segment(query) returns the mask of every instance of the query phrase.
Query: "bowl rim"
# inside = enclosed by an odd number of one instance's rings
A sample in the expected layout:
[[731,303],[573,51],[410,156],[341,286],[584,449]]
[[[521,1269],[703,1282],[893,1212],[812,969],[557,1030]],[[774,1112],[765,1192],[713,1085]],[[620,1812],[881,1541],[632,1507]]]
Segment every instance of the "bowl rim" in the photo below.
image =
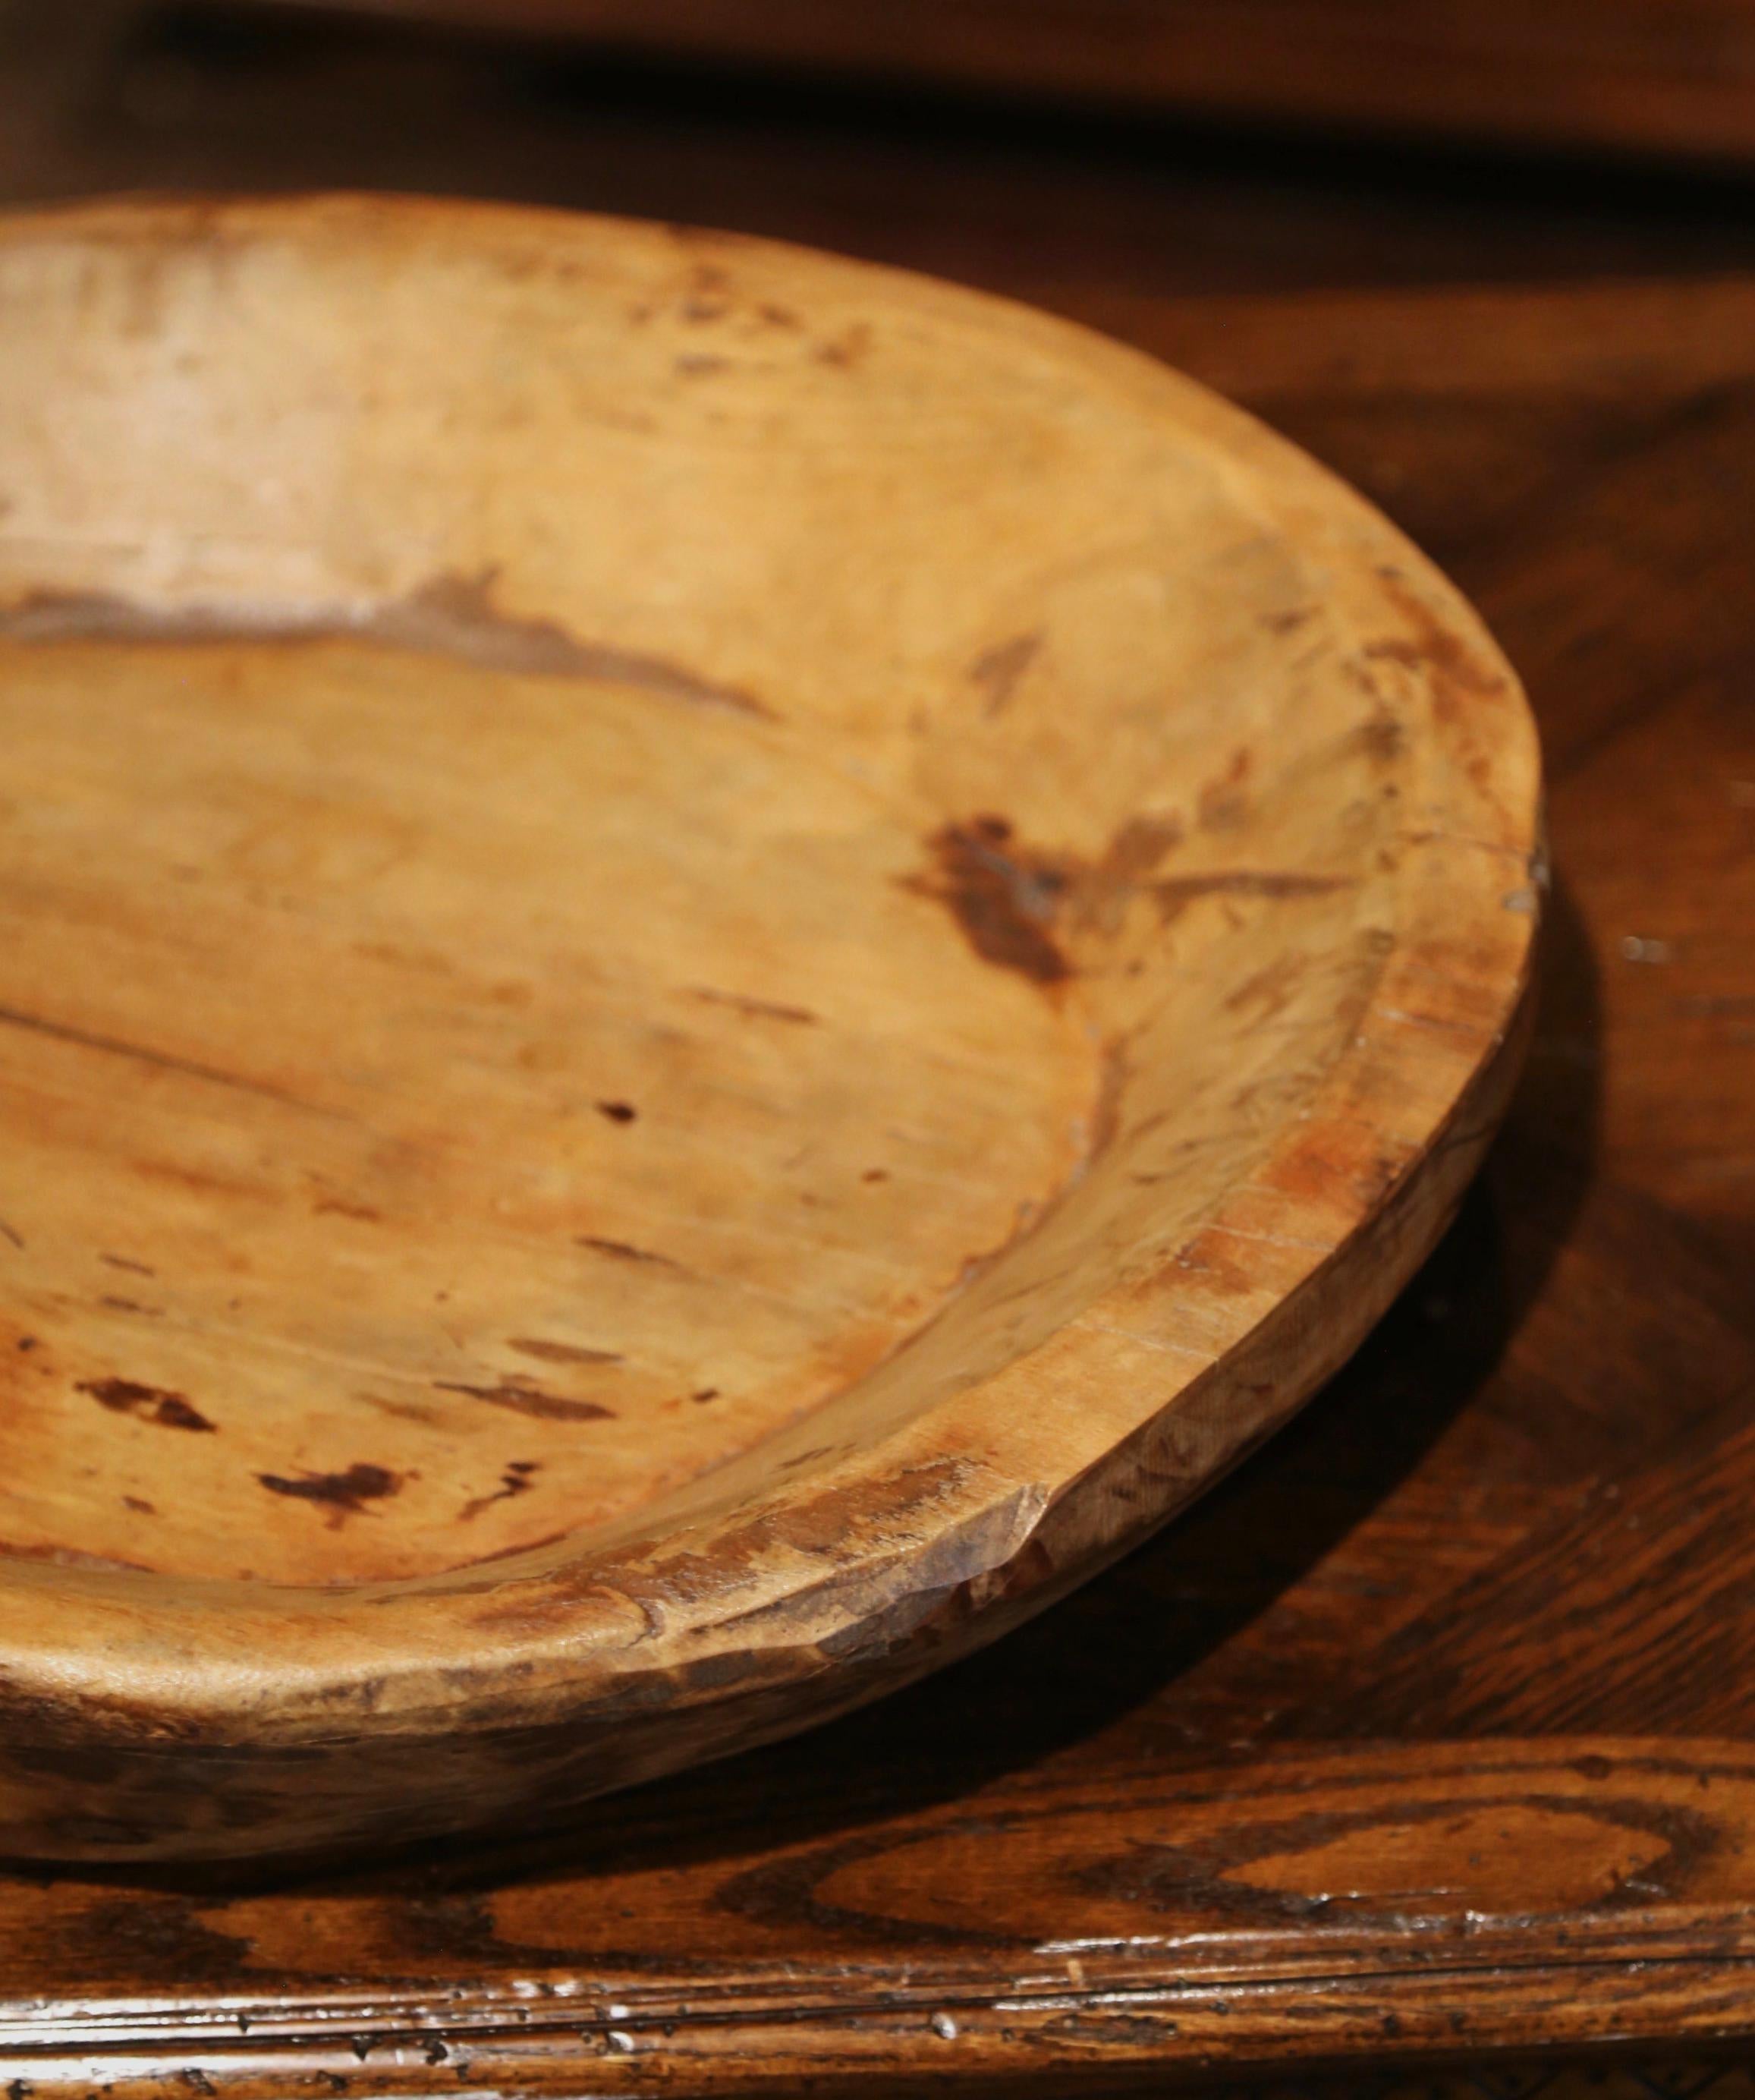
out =
[[[1332,1176],[1319,1207],[1329,1223],[1284,1235],[1272,1316],[1233,1308],[1230,1329],[1150,1385],[1119,1435],[1112,1423],[1069,1450],[1058,1476],[1047,1480],[999,1375],[943,1399],[848,1461],[805,1469],[691,1518],[677,1547],[725,1574],[655,1626],[626,1573],[650,1538],[606,1547],[584,1531],[494,1566],[339,1590],[209,1582],[0,1560],[0,1655],[23,1740],[125,1733],[150,1712],[185,1739],[308,1746],[352,1731],[409,1737],[443,1729],[504,1730],[584,1710],[611,1717],[664,1695],[693,1707],[716,1701],[713,1664],[759,1645],[763,1691],[822,1673],[831,1658],[891,1656],[920,1625],[897,1607],[914,1590],[941,1621],[955,1592],[959,1629],[911,1674],[1017,1621],[1130,1546],[1268,1432],[1348,1354],[1440,1232],[1499,1118],[1527,1031],[1546,867],[1536,731],[1515,673],[1456,588],[1360,494],[1250,416],[1144,352],[1020,302],[920,275],[748,235],[690,233],[727,259],[756,252],[838,274],[901,306],[995,330],[1194,432],[1288,518],[1329,518],[1429,726],[1427,823],[1408,840],[1405,913],[1354,1035],[1246,1192],[1229,1189],[1201,1229],[1262,1241],[1263,1211],[1328,1153],[1360,1166],[1350,1190]],[[33,241],[333,236],[337,228],[528,247],[649,236],[645,222],[523,205],[324,192],[318,195],[60,203],[0,214],[0,252]],[[1140,1352],[1165,1347],[1136,1322],[1136,1285],[1054,1333],[1055,1374],[1126,1390],[1140,1385]],[[1141,1515],[1109,1493],[1120,1472],[1191,1438],[1202,1445],[1196,1481]],[[486,1583],[528,1599],[461,1688],[455,1645],[460,1607]],[[789,1519],[847,1489],[874,1487],[849,1520],[832,1575],[790,1543]],[[950,1482],[919,1479],[932,1451],[978,1450],[981,1463]]]

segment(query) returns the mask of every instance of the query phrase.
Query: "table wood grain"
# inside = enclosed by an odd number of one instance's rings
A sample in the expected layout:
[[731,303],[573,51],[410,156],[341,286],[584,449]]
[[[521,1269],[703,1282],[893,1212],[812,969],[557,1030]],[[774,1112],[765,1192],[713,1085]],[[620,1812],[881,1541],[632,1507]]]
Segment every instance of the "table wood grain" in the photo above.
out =
[[[802,134],[771,116],[739,131],[697,119],[688,171],[655,150],[653,111],[615,136],[574,112],[506,139],[480,113],[461,126],[455,183],[786,230],[1002,284],[1140,344],[1234,395],[1366,489],[1472,593],[1528,682],[1546,737],[1558,885],[1537,1048],[1508,1128],[1450,1237],[1356,1360],[1301,1421],[1156,1542],[990,1653],[831,1730],[604,1804],[567,1833],[271,1881],[13,1871],[0,1885],[0,2089],[151,2094],[826,2093],[1149,2091],[1173,2080],[1428,2074],[1462,2058],[1519,2092],[1532,2059],[1745,2057],[1755,2036],[1755,619],[1748,523],[1755,492],[1755,292],[1740,229],[1704,199],[1672,240],[1638,214],[1546,191],[1499,205],[1241,183],[1003,148],[1044,207],[1034,242],[1017,237],[1005,179],[944,139],[890,143],[889,208],[868,134],[815,144],[816,189],[793,188]],[[139,42],[4,177],[10,194],[194,179],[416,183],[439,161],[439,112],[474,90],[414,47],[311,43],[298,68],[249,73],[250,121],[223,101],[211,46]],[[340,77],[407,92],[396,143],[316,116]],[[183,67],[181,115],[125,119],[130,98],[170,51]],[[1112,205],[1082,246],[1054,197]],[[1220,223],[1255,230],[1240,249],[1201,236]]]
[[1603,146],[1745,161],[1755,148],[1755,9],[1739,0],[1430,0],[1418,7],[1365,0],[1087,0],[1075,7],[1043,6],[1037,0],[344,0],[365,13],[504,25],[633,49],[770,63],[1000,91],[1383,132],[1556,147]]

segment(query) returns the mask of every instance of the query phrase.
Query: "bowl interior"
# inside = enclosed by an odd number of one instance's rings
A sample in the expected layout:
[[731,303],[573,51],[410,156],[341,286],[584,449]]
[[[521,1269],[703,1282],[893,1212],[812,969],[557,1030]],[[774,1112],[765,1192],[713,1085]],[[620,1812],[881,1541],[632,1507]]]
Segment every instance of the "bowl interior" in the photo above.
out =
[[68,1565],[307,1586],[420,1578],[681,1508],[719,1480],[809,1463],[984,1378],[1169,1256],[1334,1069],[1395,938],[1400,867],[1424,762],[1400,716],[1394,651],[1365,665],[1346,591],[1237,461],[1237,425],[1190,388],[1180,426],[1162,413],[1167,379],[1117,351],[1073,383],[1058,330],[931,286],[708,236],[341,204],[299,218],[178,210],[38,222],[0,247],[0,1553]]

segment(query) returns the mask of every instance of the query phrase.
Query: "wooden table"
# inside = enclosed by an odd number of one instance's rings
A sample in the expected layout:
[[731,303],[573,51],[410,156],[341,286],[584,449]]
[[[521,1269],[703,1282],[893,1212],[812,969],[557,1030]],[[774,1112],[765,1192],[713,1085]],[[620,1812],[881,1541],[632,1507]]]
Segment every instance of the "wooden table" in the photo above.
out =
[[[480,56],[329,31],[249,60],[183,21],[139,41],[0,168],[12,195],[141,182],[428,181],[675,212],[953,267],[1054,304],[1189,368],[1272,420],[1369,491],[1473,592],[1528,682],[1546,735],[1557,882],[1540,1039],[1509,1128],[1449,1239],[1356,1361],[1302,1421],[1154,1545],[1000,1648],[866,1714],[793,1744],[602,1804],[579,1830],[346,1873],[249,1880],[14,1873],[0,1882],[0,2091],[152,2094],[913,2093],[1096,2093],[1363,2067],[1378,2079],[1466,2060],[1477,2089],[1526,2091],[1510,2066],[1601,2050],[1613,2062],[1704,2058],[1755,2023],[1755,282],[1739,216],[1705,193],[1673,222],[1563,190],[1484,208],[1470,192],[1377,193],[1353,174],[1191,170],[1149,141],[963,140],[856,111],[826,120],[563,108],[522,130],[466,104]],[[340,78],[402,117],[313,123]],[[180,117],[129,99],[170,51],[182,68]]]
[[626,48],[875,73],[894,80],[953,82],[1115,104],[1214,111],[1303,124],[1347,125],[1387,134],[1658,148],[1667,152],[1747,161],[1755,146],[1755,12],[1747,0],[1434,0],[1418,8],[1365,0],[1083,0],[1074,7],[1043,7],[1038,0],[337,0],[361,11],[524,26],[535,33],[598,38]]

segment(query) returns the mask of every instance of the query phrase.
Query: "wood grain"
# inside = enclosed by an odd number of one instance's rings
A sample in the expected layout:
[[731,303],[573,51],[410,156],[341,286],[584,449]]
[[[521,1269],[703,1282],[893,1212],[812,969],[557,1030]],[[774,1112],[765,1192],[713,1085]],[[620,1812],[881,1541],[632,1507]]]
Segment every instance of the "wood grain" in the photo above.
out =
[[1607,146],[1745,160],[1755,148],[1755,15],[1744,0],[1547,0],[1520,7],[1506,0],[1444,0],[1411,10],[1373,0],[1240,0],[1217,9],[1190,0],[1089,0],[1076,9],[1030,4],[1030,0],[894,0],[880,7],[851,0],[345,0],[365,12],[529,29],[645,51],[783,64],[897,78],[1377,130],[1557,146]]
[[1119,347],[966,293],[721,236],[512,212],[348,201],[107,210],[13,221],[1,261],[15,412],[0,432],[0,685],[11,789],[0,1060],[9,1084],[7,1422],[0,1527],[10,1739],[1,1821],[10,1850],[138,1860],[410,1838],[577,1799],[843,1711],[1008,1629],[1155,1529],[1336,1370],[1437,1238],[1497,1124],[1526,1038],[1529,961],[1544,883],[1535,745],[1516,683],[1466,611],[1404,540],[1259,426]]
[[[84,1993],[20,2006],[0,2027],[0,2048],[33,2090],[53,2091],[86,2077],[125,2095],[177,2089],[149,2060],[174,2046],[179,2066],[239,2096],[324,2086],[360,2093],[475,2090],[740,2093],[809,2078],[820,2090],[902,2093],[927,2076],[961,2089],[1044,2090],[1069,2076],[1100,2093],[1204,2067],[1308,2067],[1367,2047],[1379,2067],[1476,2043],[1553,2048],[1600,2036],[1709,2040],[1745,2023],[1753,1939],[1745,1895],[1755,1821],[1755,1764],[1741,1746],[1555,1740],[1431,1748],[1410,1772],[1404,1751],[1295,1752],[1108,1776],[1100,1787],[1038,1776],[981,1804],[842,1819],[831,1833],[771,1836],[759,1865],[727,1844],[727,1815],[770,1811],[756,1771],[695,1800],[695,1817],[625,1808],[589,1842],[589,1902],[533,1848],[408,1886],[320,1886],[263,1896],[20,1888],[11,1906],[33,1990],[55,1948],[88,1979]],[[99,1965],[107,1948],[127,1948],[127,2004],[107,2002]],[[426,1981],[399,1981],[413,1959]]]
[[[818,125],[786,106],[589,74],[537,82],[486,42],[215,27],[221,11],[183,9],[108,62],[25,153],[23,123],[0,129],[0,177],[15,194],[112,186],[356,182],[469,187],[747,226],[979,278],[1116,332],[1240,398],[1366,490],[1480,598],[1548,721],[1579,740],[1549,796],[1558,871],[1535,1050],[1504,1136],[1439,1252],[1321,1401],[1162,1537],[994,1648],[818,1735],[625,1795],[528,1849],[443,1847],[390,1872],[223,1878],[15,1870],[0,1882],[1,2086],[281,2100],[353,2090],[760,2091],[1158,2092],[1188,2084],[1303,2093],[1748,2099],[1747,1835],[1729,1808],[1755,1727],[1755,1685],[1709,1655],[1748,1652],[1748,1546],[1713,1497],[1710,1440],[1743,1445],[1755,1412],[1750,1181],[1748,712],[1755,608],[1735,578],[1744,514],[1709,432],[1735,448],[1755,327],[1745,230],[1704,191],[1654,210],[1604,180],[1588,198],[1528,169],[1492,191],[1255,152],[1250,164],[1037,131],[890,130],[844,104]],[[1263,1821],[1294,1863],[1271,1870],[1295,1893],[1338,1899],[1264,1926],[1173,1860],[1180,1828],[1194,1821],[1244,1879]],[[1718,1849],[1682,1864],[1623,1824],[1594,1832],[1570,1811],[1588,1799],[1706,1816]],[[1618,1502],[1689,1529],[1687,1557],[1621,1532],[1648,1577],[1630,1587],[1612,1526]],[[1104,1935],[1122,1909],[1153,1944],[1103,1952],[1080,1987],[1046,1944]],[[703,1979],[736,1991],[718,2044],[687,2018],[627,2027],[630,2010],[692,2006]],[[931,1939],[936,1915],[965,1926],[972,1886],[1028,1948]],[[1521,1803],[1502,1826],[1417,1816],[1462,1787]],[[1476,1899],[1497,1956],[1475,1965],[1449,1897],[1381,1898],[1449,1886]],[[1255,1964],[1248,1989],[1200,1988],[1207,1939]],[[1684,1601],[1711,1600],[1669,1652],[1643,1637]],[[1567,1528],[1588,1529],[1589,1576],[1559,1583]],[[1672,614],[1698,562],[1731,584]],[[1669,562],[1602,553],[1606,524]],[[1524,1563],[1557,1571],[1549,1597],[1517,1581]],[[1292,1833],[1301,1799],[1340,1822]]]
[[[15,0],[0,20],[7,113],[0,129],[0,191],[17,200],[130,190],[276,192],[342,187],[494,196],[740,229],[927,271],[1050,306],[1137,341],[1167,321],[1166,295],[1224,292],[1604,282],[1606,297],[1634,277],[1710,278],[1755,267],[1755,237],[1735,184],[1602,167],[1463,165],[1399,153],[1383,159],[1263,130],[1228,137],[1175,124],[874,90],[853,83],[672,68],[502,33],[207,0],[94,0],[74,11],[46,0]],[[1547,418],[1513,458],[1545,452],[1558,427]],[[1660,390],[1673,345],[1640,368]],[[1471,338],[1459,329],[1443,353],[1453,364]],[[1370,359],[1367,329],[1348,354]]]

